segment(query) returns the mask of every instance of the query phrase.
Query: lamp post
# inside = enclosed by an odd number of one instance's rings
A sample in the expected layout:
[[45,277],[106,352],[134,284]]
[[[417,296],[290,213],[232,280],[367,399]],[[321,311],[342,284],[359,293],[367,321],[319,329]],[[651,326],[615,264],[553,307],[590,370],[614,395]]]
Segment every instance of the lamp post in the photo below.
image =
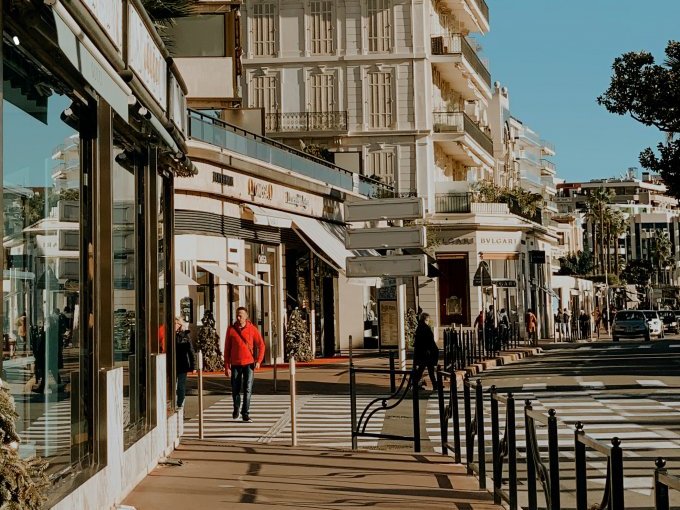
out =
[[[610,313],[609,293],[608,274],[607,266],[609,261],[609,246],[607,246],[605,253],[605,258],[603,258],[603,268],[605,275],[606,306],[607,320],[610,321],[609,313]],[[600,236],[602,245],[601,247],[604,251],[604,238],[603,234],[604,230],[604,223],[603,216],[604,204],[600,203],[600,215],[601,219],[600,226]]]

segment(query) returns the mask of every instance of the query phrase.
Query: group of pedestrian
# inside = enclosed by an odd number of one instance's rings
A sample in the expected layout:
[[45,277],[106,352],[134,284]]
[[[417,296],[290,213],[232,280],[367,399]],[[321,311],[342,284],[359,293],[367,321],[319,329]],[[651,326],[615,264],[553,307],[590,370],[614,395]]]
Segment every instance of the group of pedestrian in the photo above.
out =
[[477,331],[479,338],[484,338],[486,342],[486,348],[490,350],[499,350],[502,345],[507,343],[509,339],[510,327],[510,318],[505,308],[501,308],[496,315],[494,305],[489,305],[488,311],[481,310],[475,319],[473,326]]

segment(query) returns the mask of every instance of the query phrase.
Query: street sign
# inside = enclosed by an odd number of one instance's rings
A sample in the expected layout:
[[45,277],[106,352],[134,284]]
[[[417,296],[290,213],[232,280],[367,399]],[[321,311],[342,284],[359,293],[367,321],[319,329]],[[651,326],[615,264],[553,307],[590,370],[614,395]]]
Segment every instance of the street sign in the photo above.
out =
[[480,286],[491,286],[493,282],[490,274],[488,269],[488,265],[485,261],[481,261],[475,274],[473,278],[473,286],[477,287]]
[[348,249],[386,249],[409,248],[424,248],[426,245],[426,230],[424,226],[419,227],[407,227],[373,228],[347,229],[345,235],[345,247]]
[[369,221],[374,220],[402,220],[419,219],[423,218],[424,210],[423,199],[420,197],[408,197],[404,198],[398,198],[367,200],[344,203],[344,218],[345,222]]
[[530,259],[530,263],[535,264],[545,264],[546,262],[546,252],[542,250],[530,250],[529,253]]
[[513,288],[517,287],[517,283],[516,280],[508,279],[493,279],[492,281],[492,285],[493,285],[500,288]]
[[387,276],[402,277],[425,276],[427,273],[427,254],[420,254],[418,255],[402,255],[348,257],[346,260],[346,275],[348,278],[357,277],[376,277]]

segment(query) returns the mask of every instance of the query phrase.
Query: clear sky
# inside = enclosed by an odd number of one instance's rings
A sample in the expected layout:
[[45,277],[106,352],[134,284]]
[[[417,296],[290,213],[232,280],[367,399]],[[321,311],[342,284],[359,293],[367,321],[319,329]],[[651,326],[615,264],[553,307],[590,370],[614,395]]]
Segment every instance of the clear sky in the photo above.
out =
[[680,0],[486,0],[489,6],[491,33],[476,38],[483,46],[482,56],[490,61],[492,79],[509,88],[511,113],[546,139],[555,143],[557,155],[551,159],[556,163],[559,177],[569,180],[586,180],[620,175],[630,166],[640,167],[638,155],[643,148],[656,145],[664,136],[656,129],[643,126],[632,119],[611,114],[596,103],[596,99],[609,85],[613,60],[624,52],[646,50],[653,53],[657,62],[665,60],[664,50],[668,40],[680,40]]

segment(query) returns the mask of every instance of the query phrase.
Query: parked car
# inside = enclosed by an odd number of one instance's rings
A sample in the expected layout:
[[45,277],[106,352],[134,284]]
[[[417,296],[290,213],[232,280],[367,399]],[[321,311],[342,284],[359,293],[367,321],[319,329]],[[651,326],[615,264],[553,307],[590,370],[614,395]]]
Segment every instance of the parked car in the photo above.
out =
[[664,338],[664,332],[663,323],[659,315],[658,311],[654,310],[642,310],[648,322],[651,336],[656,336],[660,338]]
[[650,341],[650,326],[646,316],[642,311],[632,310],[623,310],[616,313],[612,327],[612,338],[614,342],[618,342],[622,338],[632,338],[641,337],[646,341]]
[[678,312],[671,310],[660,310],[658,313],[663,323],[664,333],[679,333],[678,324]]

